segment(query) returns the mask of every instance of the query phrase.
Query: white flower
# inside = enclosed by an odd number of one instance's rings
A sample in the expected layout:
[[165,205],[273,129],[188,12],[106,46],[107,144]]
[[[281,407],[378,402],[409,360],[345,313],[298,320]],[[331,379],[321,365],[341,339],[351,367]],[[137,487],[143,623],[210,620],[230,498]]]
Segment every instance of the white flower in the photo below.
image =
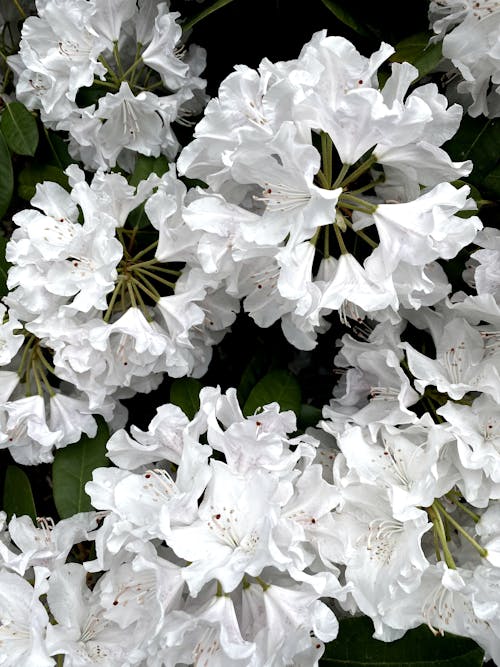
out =
[[92,28],[92,18],[95,11],[94,3],[83,0],[47,0],[38,4],[39,17],[29,17],[24,21],[19,54],[10,60],[11,66],[19,77],[16,89],[17,98],[30,108],[36,108],[41,110],[42,121],[50,123],[64,118],[76,108],[75,96],[81,87],[92,85],[94,76],[103,76],[106,70],[98,60],[99,56],[110,44]]
[[245,572],[255,576],[259,575],[265,566],[272,565],[282,568],[290,559],[275,546],[273,538],[273,529],[279,520],[278,483],[276,477],[259,469],[251,471],[244,476],[232,473],[226,464],[216,461],[211,462],[212,477],[208,485],[198,512],[198,517],[189,527],[173,527],[167,542],[177,555],[191,562],[183,572],[192,595],[197,595],[204,584],[217,578],[226,592],[234,590],[240,582]]
[[454,257],[459,250],[473,241],[478,230],[482,228],[482,223],[476,216],[461,218],[454,214],[465,208],[472,208],[473,204],[467,197],[469,193],[468,187],[464,186],[458,190],[448,183],[442,183],[413,201],[399,204],[379,204],[371,217],[364,215],[354,223],[355,229],[361,229],[372,223],[376,225],[380,241],[379,245],[367,261],[371,274],[382,277],[388,276],[402,260],[411,265],[423,265],[440,257],[447,259]]
[[39,598],[41,594],[46,592],[46,586],[43,580],[45,573],[40,569],[36,574],[34,587],[17,574],[0,571],[0,614],[1,618],[0,633],[0,658],[4,667],[51,667],[56,664],[54,660],[50,658],[45,639],[45,632],[49,621],[47,613]]

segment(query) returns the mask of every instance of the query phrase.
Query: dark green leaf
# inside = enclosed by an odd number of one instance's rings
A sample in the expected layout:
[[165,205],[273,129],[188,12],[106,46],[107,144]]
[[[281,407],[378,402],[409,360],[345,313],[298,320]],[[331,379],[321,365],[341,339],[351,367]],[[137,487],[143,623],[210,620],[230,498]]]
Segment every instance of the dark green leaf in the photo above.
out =
[[189,419],[192,419],[200,408],[199,393],[202,387],[201,383],[197,380],[193,378],[182,378],[173,380],[170,391],[170,402],[180,407]]
[[139,154],[137,156],[134,170],[129,179],[129,184],[135,187],[139,184],[139,182],[146,179],[152,172],[160,176],[161,176],[169,170],[169,164],[167,158],[162,155],[158,157],[147,156]]
[[2,132],[0,130],[0,219],[4,216],[9,207],[12,197],[14,185],[14,180],[11,156],[6,140]]
[[484,177],[483,183],[485,191],[496,197],[498,199],[500,199],[500,163],[495,168],[490,171],[491,172]]
[[322,418],[322,410],[314,406],[307,404],[302,404],[300,410],[298,418],[298,427],[303,430],[309,427],[315,427]]
[[70,155],[68,149],[68,142],[59,136],[56,132],[49,130],[44,126],[45,137],[49,146],[52,156],[48,161],[57,166],[62,170],[75,162],[75,161]]
[[0,236],[0,299],[8,294],[7,281],[8,270],[10,266],[9,262],[6,261],[5,255],[7,240],[4,236]]
[[98,418],[98,431],[94,438],[83,436],[79,442],[56,451],[53,464],[53,494],[56,507],[61,518],[66,518],[80,512],[88,511],[92,509],[89,496],[85,492],[84,486],[92,477],[92,473],[94,469],[107,466],[110,462],[106,456],[106,446],[109,436],[107,425],[102,418]]
[[240,405],[244,405],[249,396],[252,389],[265,374],[269,370],[271,362],[271,356],[266,347],[259,346],[250,359],[242,374],[239,385],[237,389],[237,393]]
[[399,63],[406,62],[410,63],[418,69],[420,78],[428,74],[436,68],[442,58],[442,48],[440,43],[428,44],[433,33],[425,32],[421,32],[404,39],[395,46],[396,52],[391,56],[390,61]]
[[33,156],[38,145],[39,137],[37,122],[31,113],[27,110],[25,106],[19,102],[12,102],[7,104],[2,114],[0,127],[7,142],[11,150],[16,154]]
[[459,130],[443,147],[449,154],[453,160],[460,161],[470,159],[474,166],[473,170],[466,180],[478,187],[482,194],[488,194],[491,189],[492,194],[499,194],[497,179],[500,167],[500,119],[488,119],[484,117],[472,118],[466,114],[462,120]]
[[337,639],[326,646],[325,654],[319,664],[325,667],[404,667],[482,667],[484,652],[472,640],[447,634],[443,637],[434,635],[427,626],[422,626],[410,631],[400,640],[388,643],[373,639],[373,623],[366,617],[344,619],[340,623],[340,630]]
[[14,515],[19,516],[28,515],[35,523],[37,515],[33,496],[30,482],[28,477],[22,469],[14,465],[9,465],[6,472],[4,486],[3,507],[9,519]]
[[334,14],[337,19],[360,35],[373,38],[377,33],[374,29],[366,25],[366,23],[358,19],[348,10],[335,0],[322,0],[323,4]]
[[194,25],[203,19],[219,9],[233,1],[231,0],[218,0],[210,6],[200,12],[192,18],[187,21],[183,26],[183,31],[186,32],[191,29]]
[[301,402],[301,392],[300,387],[295,377],[287,371],[283,370],[276,370],[267,374],[255,385],[243,407],[243,413],[248,416],[254,414],[257,409],[269,403],[276,402],[280,405],[281,411],[292,410],[297,414],[300,412]]
[[27,201],[31,200],[35,193],[37,184],[46,181],[53,181],[59,184],[66,189],[69,189],[68,178],[61,168],[51,165],[36,165],[32,164],[25,168],[19,173],[18,182],[18,196]]
[[100,98],[104,96],[108,92],[110,92],[109,89],[104,89],[104,87],[98,84],[91,87],[81,87],[78,91],[75,101],[79,108],[83,108],[97,104]]

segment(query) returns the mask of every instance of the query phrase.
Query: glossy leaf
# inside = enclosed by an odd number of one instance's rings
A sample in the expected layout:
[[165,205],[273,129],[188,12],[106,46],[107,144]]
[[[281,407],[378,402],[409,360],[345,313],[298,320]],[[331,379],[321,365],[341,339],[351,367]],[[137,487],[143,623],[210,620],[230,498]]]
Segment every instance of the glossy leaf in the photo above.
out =
[[374,630],[372,621],[366,617],[344,619],[340,623],[340,630],[337,639],[326,646],[325,653],[320,662],[321,667],[472,667],[482,667],[484,653],[473,640],[448,634],[443,637],[434,635],[426,625],[407,632],[403,638],[394,642],[383,642],[372,638]]
[[474,167],[472,172],[465,180],[477,186],[481,193],[486,195],[493,194],[500,195],[498,177],[500,170],[500,119],[488,119],[483,116],[474,119],[467,115],[462,120],[459,130],[450,141],[442,147],[449,153],[453,160],[460,161],[470,159],[473,163]]
[[5,255],[7,240],[4,236],[0,236],[0,299],[8,294],[7,282],[8,272],[10,265],[6,259]]
[[309,427],[316,427],[318,423],[322,418],[322,410],[314,406],[306,404],[302,404],[300,410],[298,417],[298,427],[303,430]]
[[348,10],[335,0],[322,0],[323,4],[332,12],[337,19],[360,35],[367,37],[373,37],[376,32],[368,27],[366,24],[360,21]]
[[39,137],[37,122],[32,114],[28,111],[24,105],[19,102],[12,102],[7,104],[2,114],[0,127],[10,149],[16,154],[32,156],[35,154],[38,145]]
[[0,130],[0,218],[3,218],[9,207],[12,198],[14,186],[14,179],[11,155],[5,138],[2,132]]
[[243,372],[237,390],[238,399],[241,405],[244,405],[250,394],[253,388],[257,383],[266,373],[269,369],[272,359],[268,350],[263,346],[258,346]]
[[274,402],[279,403],[281,411],[292,410],[297,414],[301,411],[301,392],[300,387],[295,377],[287,371],[283,370],[276,370],[267,374],[255,385],[243,407],[243,413],[248,416],[254,414],[257,409],[262,407],[267,404]]
[[201,383],[197,380],[193,378],[182,378],[173,380],[170,391],[170,402],[180,407],[189,419],[193,419],[199,408],[200,404],[199,397],[199,393],[202,387]]
[[53,464],[53,492],[55,505],[61,518],[66,518],[80,512],[88,511],[92,509],[89,496],[85,492],[85,484],[91,480],[93,469],[106,466],[110,463],[106,455],[106,446],[109,436],[108,427],[102,418],[98,418],[98,431],[94,438],[83,436],[78,443],[72,444],[62,449],[56,451]]
[[433,33],[427,32],[421,32],[404,39],[395,46],[396,52],[391,56],[390,61],[399,63],[408,62],[415,66],[419,72],[419,78],[421,78],[429,73],[436,68],[442,58],[442,48],[441,43],[428,44]]
[[30,482],[28,477],[22,469],[14,465],[10,465],[7,467],[4,484],[3,508],[7,515],[9,520],[14,515],[19,516],[28,515],[35,523],[37,514]]
[[37,184],[46,181],[52,181],[57,183],[68,190],[68,178],[61,168],[51,165],[42,165],[40,166],[31,164],[20,172],[18,178],[18,196],[27,201],[31,200],[35,193]]
[[183,31],[186,32],[199,22],[214,12],[228,4],[234,0],[218,0],[210,6],[200,12],[192,18],[187,21],[183,26]]
[[158,157],[155,157],[138,154],[137,156],[134,170],[129,179],[129,184],[136,187],[141,181],[146,179],[152,172],[160,176],[161,176],[169,170],[169,164],[167,159],[163,154]]

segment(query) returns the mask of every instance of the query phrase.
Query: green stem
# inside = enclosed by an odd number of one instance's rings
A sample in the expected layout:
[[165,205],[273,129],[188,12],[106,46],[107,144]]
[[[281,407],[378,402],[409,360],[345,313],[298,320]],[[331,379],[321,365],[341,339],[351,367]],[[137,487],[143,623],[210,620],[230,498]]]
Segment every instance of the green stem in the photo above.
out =
[[322,131],[321,134],[321,148],[323,172],[327,182],[329,189],[332,179],[332,148],[333,146],[331,138],[328,134]]
[[122,286],[123,280],[123,276],[120,276],[112,294],[109,304],[103,319],[107,323],[108,323],[112,313],[115,304]]
[[339,198],[339,205],[345,204],[347,199],[347,207],[351,201],[356,207],[362,208],[367,210],[365,211],[372,214],[377,210],[377,206],[371,204],[367,201],[352,194],[348,192],[343,192]]
[[47,377],[43,369],[44,368],[39,367],[38,371],[43,382],[50,397],[54,397],[55,396],[55,392],[54,390],[48,381]]
[[133,288],[132,287],[131,283],[127,280],[126,285],[129,294],[130,300],[133,307],[137,308],[137,303]]
[[[158,266],[155,264],[149,266],[150,271],[166,273],[177,277],[183,274],[181,271],[163,267]],[[131,268],[139,267],[143,267],[141,266],[146,265],[146,263],[138,263],[140,264],[136,264]]]
[[261,577],[257,576],[255,578],[256,580],[262,588],[264,592],[265,591],[270,587],[270,584],[269,584],[262,579]]
[[49,363],[44,356],[42,351],[39,347],[38,350],[38,356],[41,362],[46,369],[51,375],[55,375],[55,368],[50,364]]
[[[161,297],[157,290],[153,288],[154,292],[150,289],[149,289],[143,284],[134,278],[132,278],[133,283],[141,290],[150,297],[153,301],[157,302]],[[154,287],[150,284],[149,282],[150,287]]]
[[315,232],[314,234],[309,241],[313,246],[316,246],[320,233],[321,229],[321,227],[318,227]]
[[371,154],[370,157],[351,173],[347,178],[342,181],[341,185],[345,188],[349,184],[353,182],[358,179],[361,175],[367,171],[375,164],[377,159],[375,155]]
[[427,508],[427,511],[432,521],[440,541],[444,556],[445,562],[450,569],[456,569],[456,565],[447,543],[445,527],[435,501],[432,506]]
[[[158,244],[158,239],[152,243],[146,248],[145,248],[132,257],[132,260],[134,263],[139,259],[145,255],[152,250],[154,250]],[[158,261],[155,256],[152,260],[148,260],[149,263],[149,261],[153,261],[158,262]]]
[[344,218],[348,226],[362,239],[369,245],[374,249],[378,247],[378,243],[377,243],[361,230],[354,230],[352,221],[346,217]]
[[126,302],[126,296],[127,292],[126,291],[125,280],[122,280],[121,283],[120,291],[121,301],[121,308],[122,312],[125,312],[126,308],[125,306]]
[[324,173],[321,170],[317,172],[316,177],[318,180],[321,187],[325,189],[330,189],[330,182],[326,177]]
[[26,363],[29,351],[35,341],[36,341],[36,337],[32,333],[25,344],[25,348],[23,351],[17,372],[21,379],[24,373],[24,367]]
[[334,224],[333,226],[336,236],[338,244],[342,254],[349,254],[344,242],[341,231],[338,227],[338,225]]
[[325,227],[324,238],[324,245],[323,250],[324,258],[326,259],[330,257],[329,250],[329,244],[330,242],[329,237],[330,225],[326,225]]
[[438,508],[448,522],[477,550],[482,557],[487,557],[488,553],[487,550],[482,547],[454,518],[451,514],[449,514],[440,501],[436,499],[433,504]]
[[141,268],[136,270],[142,275],[143,275],[151,277],[156,281],[162,283],[173,289],[175,288],[175,283],[166,280],[145,269]]
[[344,164],[343,164],[333,184],[332,185],[332,189],[335,189],[341,185],[344,178],[347,173],[348,170],[350,165]]
[[434,546],[436,558],[437,561],[441,561],[442,559],[440,547],[440,543],[438,533],[435,525],[433,523],[433,534]]
[[117,83],[113,83],[94,77],[94,82],[93,80],[94,85],[100,86],[115,91],[117,91],[119,87]]
[[[133,74],[137,66],[142,60],[141,55],[142,46],[138,41],[136,51],[132,65],[123,73],[122,78],[125,80],[128,76]],[[132,81],[132,76],[131,79],[129,83]]]
[[134,263],[134,265],[137,265],[136,260],[140,258],[155,248],[158,244],[158,240],[156,240],[148,246],[139,252],[131,258]]
[[33,353],[30,360],[31,373],[35,382],[37,392],[39,396],[43,396],[43,391],[41,383],[38,375],[36,359],[34,357],[34,353]]
[[164,85],[162,81],[158,81],[148,86],[144,85],[145,86],[138,86],[140,85],[135,86],[138,90],[142,91],[146,91],[146,92],[155,90],[160,87]]
[[456,496],[456,492],[451,491],[446,494],[447,499],[454,504],[460,509],[466,513],[475,523],[479,522],[480,518],[478,514],[474,512],[459,500]]
[[380,176],[380,177],[376,179],[371,181],[365,185],[354,190],[348,190],[349,194],[359,194],[366,191],[371,189],[377,185],[378,184],[384,182],[385,178],[384,176]]
[[124,79],[123,68],[121,62],[118,46],[118,42],[116,41],[114,42],[113,43],[113,53],[114,59],[118,69],[118,73],[120,77],[120,81]]
[[99,62],[104,66],[111,78],[118,87],[119,87],[120,83],[120,80],[115,71],[111,67],[107,61],[103,54],[101,54],[98,58]]
[[27,15],[26,13],[20,4],[18,0],[12,0],[13,2],[13,3],[19,12],[22,18],[24,19],[28,16]]

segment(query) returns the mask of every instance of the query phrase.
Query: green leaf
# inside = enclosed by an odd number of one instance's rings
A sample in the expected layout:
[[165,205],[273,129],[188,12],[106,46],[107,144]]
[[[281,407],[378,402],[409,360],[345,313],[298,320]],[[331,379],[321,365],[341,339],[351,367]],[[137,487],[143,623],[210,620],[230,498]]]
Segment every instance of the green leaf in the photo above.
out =
[[183,26],[183,31],[184,33],[191,29],[194,25],[200,21],[214,12],[228,4],[234,0],[217,0],[214,4],[208,7],[200,12],[192,18],[187,21]]
[[498,177],[500,166],[500,119],[488,119],[483,116],[476,118],[472,118],[468,115],[463,118],[459,129],[452,139],[445,143],[443,147],[449,154],[452,159],[459,161],[470,159],[474,166],[473,170],[466,180],[476,186],[484,194],[499,195],[498,184]]
[[70,156],[68,149],[68,141],[66,141],[54,131],[47,129],[44,125],[44,134],[53,157],[49,160],[47,156],[48,161],[63,170],[64,169],[76,161]]
[[297,414],[300,412],[301,404],[301,392],[299,384],[295,377],[287,371],[283,370],[275,370],[267,374],[255,385],[243,407],[243,414],[247,416],[254,414],[257,409],[267,404],[278,401],[281,411],[292,410]]
[[180,407],[189,419],[193,419],[195,415],[198,411],[200,406],[199,393],[202,387],[201,383],[197,380],[193,378],[182,378],[173,380],[170,390],[170,402]]
[[485,191],[489,193],[497,198],[500,198],[500,163],[486,175],[483,181]]
[[390,62],[408,62],[415,66],[419,72],[419,79],[433,71],[442,59],[442,47],[440,42],[429,44],[432,33],[428,32],[420,32],[404,39],[395,46],[396,52],[390,57]]
[[86,483],[91,480],[93,470],[100,467],[105,467],[109,465],[109,461],[106,455],[106,446],[109,436],[108,427],[102,418],[98,417],[98,430],[94,439],[84,435],[79,442],[56,451],[52,468],[53,476],[53,494],[56,507],[61,518],[67,518],[77,513],[92,510],[89,496],[86,493],[84,488]]
[[6,260],[5,256],[7,240],[4,236],[0,236],[0,298],[2,298],[8,294],[7,282],[8,270],[11,264]]
[[319,664],[324,667],[406,667],[482,667],[484,653],[475,642],[469,639],[448,634],[443,637],[434,635],[427,626],[421,626],[408,632],[402,639],[388,643],[373,639],[373,623],[366,617],[346,618],[340,622],[340,630],[337,639],[326,646],[325,653]]
[[18,179],[18,196],[29,202],[35,194],[37,184],[46,181],[52,181],[57,183],[69,191],[68,178],[62,169],[53,165],[36,165],[32,164],[23,169],[19,174]]
[[307,404],[302,404],[300,410],[298,417],[298,427],[303,430],[309,427],[316,427],[318,423],[322,418],[322,410],[314,406]]
[[136,159],[135,168],[129,179],[129,184],[135,187],[139,184],[140,181],[147,179],[150,174],[154,173],[161,176],[169,170],[169,164],[167,159],[163,154],[158,157],[147,156],[139,154]]
[[7,143],[3,134],[0,128],[0,219],[4,216],[9,207],[12,198],[14,186],[14,180],[11,156]]
[[4,485],[3,508],[7,514],[9,520],[14,515],[19,516],[28,515],[35,523],[37,514],[30,482],[28,477],[22,469],[14,465],[9,465],[6,472]]
[[323,4],[334,14],[337,19],[357,33],[365,37],[373,38],[374,36],[378,36],[377,31],[359,20],[355,17],[345,8],[341,4],[335,0],[322,0]]
[[259,346],[250,359],[242,374],[240,382],[237,391],[238,398],[240,405],[244,405],[249,396],[252,389],[257,383],[266,373],[269,369],[271,361],[271,357],[266,347]]
[[38,127],[34,116],[28,111],[24,105],[19,102],[12,102],[7,104],[2,114],[0,126],[9,147],[15,154],[32,156],[35,154],[39,139]]

